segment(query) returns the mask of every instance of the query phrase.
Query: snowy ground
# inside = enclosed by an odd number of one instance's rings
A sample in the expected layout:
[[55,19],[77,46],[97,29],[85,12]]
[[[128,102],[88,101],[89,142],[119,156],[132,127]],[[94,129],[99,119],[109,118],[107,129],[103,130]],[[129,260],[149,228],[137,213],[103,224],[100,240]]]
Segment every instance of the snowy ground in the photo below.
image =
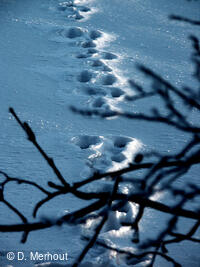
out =
[[[136,106],[125,99],[134,93],[127,82],[130,77],[147,86],[148,82],[135,68],[136,63],[142,63],[150,67],[178,86],[185,84],[196,85],[190,74],[194,70],[189,60],[191,52],[191,44],[187,36],[194,32],[198,34],[198,29],[186,24],[169,21],[166,17],[170,14],[186,15],[194,19],[199,19],[200,6],[198,1],[189,2],[181,0],[171,2],[163,0],[158,1],[142,0],[78,0],[71,6],[70,1],[46,0],[1,0],[0,5],[0,115],[1,126],[0,137],[0,169],[11,175],[33,180],[44,186],[48,180],[54,181],[54,176],[35,150],[26,140],[24,134],[8,112],[8,107],[12,105],[23,120],[27,120],[36,133],[39,141],[61,170],[69,182],[79,181],[81,177],[86,177],[96,170],[112,170],[121,168],[131,161],[136,152],[142,149],[157,149],[162,152],[174,151],[184,144],[187,136],[163,126],[157,126],[115,118],[110,120],[90,119],[72,113],[69,109],[69,105],[109,110],[135,110],[148,109],[154,102]],[[65,227],[31,233],[25,245],[20,244],[20,234],[0,234],[0,250],[4,252],[11,251],[54,251],[68,252],[68,267],[84,245],[79,239],[82,229],[66,226]],[[25,212],[26,216],[31,216],[33,204],[39,195],[35,189],[30,194],[29,187],[19,185],[16,193],[16,184],[8,186],[6,198],[12,203]],[[39,211],[39,218],[43,216],[59,216],[80,207],[80,203],[71,196],[61,197],[46,205]],[[171,251],[184,266],[199,266],[200,259],[198,255],[199,248],[195,246],[189,249],[190,244],[186,244],[177,251]],[[101,238],[114,240],[123,247],[126,243],[127,233],[123,231],[110,231],[105,228]],[[0,203],[0,211],[1,223],[19,222],[19,220]],[[157,215],[152,212],[144,223],[143,230],[149,236],[159,228],[156,222],[152,225],[152,219]],[[115,255],[106,255],[105,260],[113,257],[113,266],[123,266],[121,259],[115,259]],[[105,251],[92,252],[87,260],[94,259]],[[3,255],[0,259],[0,266],[11,266]],[[191,172],[193,179],[197,179],[198,168]],[[167,262],[158,261],[156,266],[169,266]],[[23,264],[14,262],[13,267]],[[25,262],[26,267],[34,264]],[[103,262],[105,267],[112,264]],[[130,211],[134,213],[134,207],[130,207]],[[84,266],[90,266],[88,262]]]

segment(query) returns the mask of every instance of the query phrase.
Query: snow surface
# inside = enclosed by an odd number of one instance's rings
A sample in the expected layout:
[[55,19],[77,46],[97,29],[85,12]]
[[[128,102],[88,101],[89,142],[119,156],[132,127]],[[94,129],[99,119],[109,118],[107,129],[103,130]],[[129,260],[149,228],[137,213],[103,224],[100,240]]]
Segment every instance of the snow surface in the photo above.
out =
[[[48,180],[55,181],[53,174],[32,146],[25,138],[24,134],[8,112],[8,106],[14,107],[21,119],[28,121],[36,133],[39,142],[54,160],[70,184],[98,170],[114,170],[126,166],[133,158],[136,152],[140,150],[156,149],[162,152],[169,153],[178,149],[186,142],[187,136],[162,125],[133,122],[123,119],[115,118],[107,120],[91,119],[74,114],[69,110],[69,106],[90,107],[100,110],[129,110],[134,111],[147,110],[154,104],[147,101],[137,105],[127,102],[125,98],[134,94],[127,80],[132,77],[143,85],[149,85],[149,81],[134,67],[137,62],[142,63],[151,68],[178,86],[187,85],[196,85],[191,75],[193,68],[190,61],[191,47],[188,35],[192,33],[199,34],[198,29],[184,23],[173,22],[167,19],[169,14],[184,15],[194,19],[199,19],[200,6],[198,1],[189,2],[182,0],[173,1],[159,0],[87,0],[73,1],[43,0],[0,0],[0,105],[1,130],[0,135],[0,169],[5,171],[10,175],[33,180],[44,186]],[[88,230],[65,225],[61,228],[56,228],[31,233],[26,244],[20,244],[20,234],[6,233],[0,235],[0,249],[4,255],[0,257],[0,266],[32,266],[37,263],[8,262],[5,257],[7,251],[34,251],[67,252],[69,259],[66,266],[70,266],[86,243],[80,241],[81,232]],[[136,207],[132,205],[127,207],[127,211],[111,214],[107,225],[100,236],[102,240],[106,240],[123,248],[128,246],[129,231],[118,224],[121,219],[127,221],[134,214]],[[26,216],[31,217],[34,203],[40,195],[35,188],[30,192],[30,186],[11,184],[7,187],[6,198],[19,209],[24,211]],[[81,207],[81,203],[72,196],[68,195],[60,197],[45,205],[39,212],[39,217],[57,217]],[[170,253],[184,266],[199,267],[199,246],[186,242],[180,247],[170,246]],[[123,266],[123,259],[99,247],[90,252],[82,266],[109,266]],[[159,225],[166,220],[164,215],[161,219],[156,212],[149,210],[142,225],[143,238],[149,237],[160,231]],[[0,203],[0,211],[1,223],[21,222]],[[188,175],[199,184],[198,178],[199,168],[193,168]],[[158,257],[155,266],[169,266],[168,262],[162,260]],[[59,266],[61,265],[45,263],[36,266]],[[145,261],[135,266],[145,266]]]

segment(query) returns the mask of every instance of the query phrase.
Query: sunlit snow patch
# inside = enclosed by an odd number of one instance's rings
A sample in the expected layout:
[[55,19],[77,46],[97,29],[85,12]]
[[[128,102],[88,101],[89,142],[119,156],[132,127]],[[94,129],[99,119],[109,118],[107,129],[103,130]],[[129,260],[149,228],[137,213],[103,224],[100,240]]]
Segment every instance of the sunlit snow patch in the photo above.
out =
[[131,137],[121,136],[94,136],[83,135],[72,138],[72,142],[74,143],[82,149],[86,149],[90,152],[86,162],[87,166],[81,175],[85,177],[92,174],[92,172],[97,171],[101,172],[118,170],[128,166],[129,163],[132,162],[134,155],[142,148],[142,143],[138,140]]

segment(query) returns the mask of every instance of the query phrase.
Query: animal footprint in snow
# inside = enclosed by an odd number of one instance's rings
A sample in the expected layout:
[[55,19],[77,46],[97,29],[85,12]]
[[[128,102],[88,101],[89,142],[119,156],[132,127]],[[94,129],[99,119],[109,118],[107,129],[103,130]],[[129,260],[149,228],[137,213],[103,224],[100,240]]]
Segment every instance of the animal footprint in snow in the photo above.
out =
[[96,44],[91,40],[87,40],[89,41],[85,41],[81,43],[81,46],[84,48],[92,48],[96,47]]
[[72,141],[78,146],[82,149],[86,149],[93,145],[95,145],[101,141],[101,137],[97,136],[82,135],[77,137],[72,138]]
[[69,16],[69,18],[73,18],[77,20],[80,20],[84,18],[80,13],[81,12],[76,11],[74,14],[74,15]]
[[101,37],[102,35],[102,33],[100,31],[96,30],[92,30],[89,35],[92,40],[95,40]]
[[83,35],[83,30],[81,28],[77,27],[71,27],[73,28],[69,28],[66,34],[67,37],[71,39],[75,38],[80,37]]
[[58,4],[58,10],[63,11],[65,11],[69,8],[74,7],[74,2],[72,1],[65,1],[67,2],[62,2]]
[[100,97],[98,98],[96,98],[92,105],[94,108],[102,108],[102,106],[106,104],[106,102],[104,98]]
[[112,60],[117,58],[117,55],[114,54],[109,52],[103,52],[102,54],[102,58],[108,60]]
[[[56,40],[64,41],[67,39],[65,38],[74,39],[79,38],[83,36],[85,34],[85,30],[79,27],[71,27],[63,29],[58,29],[54,32],[52,33],[56,34]],[[63,39],[60,39],[61,38]]]
[[124,154],[122,153],[118,153],[120,154],[114,155],[111,157],[112,161],[119,162],[121,162],[125,160],[126,158]]
[[81,12],[88,12],[92,10],[88,7],[82,6],[80,6],[78,7]]
[[103,65],[104,64],[101,60],[97,59],[97,60],[92,61],[91,65],[94,67],[99,67]]
[[84,16],[80,13],[86,13],[92,10],[89,7],[76,5],[73,0],[68,0],[68,1],[61,3],[59,3],[58,8],[59,11],[67,12],[67,11],[71,13],[71,14],[67,16],[70,18],[74,18],[72,19],[80,20],[84,18]]
[[99,87],[92,86],[88,86],[83,88],[86,94],[93,96],[96,95],[101,95],[105,96],[106,94],[106,92],[103,88]]
[[98,50],[97,50],[93,48],[89,48],[87,52],[89,54],[94,54],[98,53]]
[[123,91],[119,88],[114,87],[112,88],[111,89],[111,95],[112,97],[117,98],[123,95],[124,95],[124,91]]
[[90,71],[86,70],[82,71],[78,76],[78,81],[84,83],[89,82],[90,81],[92,77],[92,73]]
[[115,137],[114,140],[114,147],[121,148],[127,147],[126,146],[130,141],[131,143],[132,138],[128,137],[124,137],[120,136],[119,137]]
[[87,52],[88,53],[83,53],[77,54],[77,56],[76,57],[80,59],[88,58],[92,56],[94,54],[98,52],[97,50],[93,48],[89,48]]
[[104,63],[100,60],[98,59],[96,59],[92,61],[91,64],[92,67],[101,69],[101,70],[106,72],[110,72],[113,70]]
[[[133,138],[124,136],[111,136],[107,137],[101,136],[94,136],[85,135],[81,136],[75,137],[71,140],[82,149],[89,149],[90,153],[87,160],[87,167],[86,167],[88,175],[95,171],[102,172],[119,169],[127,166],[129,162],[132,162],[134,156],[141,147],[141,143],[137,140]],[[89,171],[90,168],[90,172]]]
[[[123,91],[119,88],[116,87],[106,88],[92,86],[88,86],[83,88],[86,94],[93,96],[104,96],[109,95],[109,91],[110,89],[110,94],[113,98],[117,98],[123,95],[124,95],[124,91]],[[98,104],[97,106],[99,106]],[[105,104],[105,101],[104,102]]]
[[116,75],[110,74],[106,74],[108,75],[104,75],[101,77],[101,81],[103,85],[113,85],[117,80],[118,79],[114,76]]
[[92,56],[89,54],[85,54],[81,53],[77,55],[76,58],[81,59],[87,58]]

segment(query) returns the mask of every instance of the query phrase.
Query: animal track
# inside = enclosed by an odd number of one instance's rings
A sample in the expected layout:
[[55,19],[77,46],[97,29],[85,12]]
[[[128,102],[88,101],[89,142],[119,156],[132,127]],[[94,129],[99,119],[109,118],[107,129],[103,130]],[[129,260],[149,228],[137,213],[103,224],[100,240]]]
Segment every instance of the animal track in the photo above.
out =
[[[124,86],[120,75],[115,65],[118,58],[116,54],[106,51],[102,48],[107,41],[112,40],[112,36],[97,29],[83,28],[83,23],[79,21],[87,17],[92,11],[90,8],[76,3],[82,1],[65,0],[65,2],[59,4],[58,9],[65,19],[71,17],[71,26],[57,31],[57,41],[62,42],[67,42],[69,45],[68,50],[64,44],[59,56],[67,53],[72,55],[69,62],[74,69],[73,63],[79,62],[83,69],[78,72],[75,77],[76,81],[75,87],[78,83],[78,85],[74,91],[79,94],[84,93],[89,96],[82,96],[83,99],[87,98],[90,108],[100,112],[102,111],[109,116],[115,116],[115,104],[124,99],[126,95],[126,89],[123,90]],[[137,140],[131,137],[110,135],[106,136],[90,135],[86,135],[73,136],[72,141],[76,146],[80,154],[86,156],[86,165],[81,174],[81,177],[90,177],[93,173],[98,172],[114,171],[126,167],[129,163],[133,161],[135,155],[141,147],[141,143]],[[108,220],[102,232],[106,232],[114,229],[117,230],[121,228],[119,217],[120,212],[125,222],[132,222],[132,209],[129,202],[123,211],[114,211],[110,212]],[[107,181],[101,180],[95,190],[111,191],[112,186],[109,187]],[[69,81],[74,78],[73,70],[69,70]],[[102,184],[106,187],[102,190]],[[119,190],[123,190],[122,185]],[[94,130],[100,130],[98,128]]]
[[84,89],[87,94],[92,96],[93,95],[101,95],[105,96],[106,94],[105,90],[104,89],[100,87],[96,87],[92,86],[93,87],[87,86],[89,87],[85,87]]
[[[59,35],[64,38],[75,39],[74,43],[69,42],[70,45],[76,47],[79,52],[74,57],[82,60],[83,64],[91,66],[88,70],[84,70],[80,72],[77,76],[77,81],[83,84],[84,83],[89,85],[81,89],[88,95],[91,96],[90,102],[91,108],[98,109],[102,109],[107,112],[111,117],[114,113],[115,105],[115,98],[120,98],[120,102],[125,96],[125,91],[117,87],[114,87],[114,85],[119,86],[119,81],[117,77],[113,72],[112,68],[107,61],[114,60],[118,58],[116,54],[106,51],[102,51],[98,49],[100,47],[98,41],[101,45],[104,38],[104,36],[106,41],[106,34],[101,31],[97,29],[88,30],[90,29],[74,26],[73,26],[66,29],[60,30]],[[79,20],[83,18],[85,13],[92,11],[90,8],[79,4],[72,0],[68,0],[64,2],[59,4],[58,9],[63,12],[69,17]],[[120,161],[120,159],[116,157],[116,162]],[[108,101],[111,99],[113,101]],[[93,71],[91,70],[93,67]]]
[[69,1],[59,3],[58,6],[58,10],[64,12],[69,11],[67,12],[72,12],[76,10],[75,8],[74,1],[71,1],[67,0]]
[[86,149],[92,146],[93,145],[97,145],[95,144],[100,143],[101,139],[99,136],[91,136],[87,135],[84,135],[80,136],[72,138],[73,143],[74,143],[82,149]]
[[101,32],[97,30],[92,30],[94,31],[91,31],[89,35],[92,40],[95,40],[102,36]]
[[91,11],[91,9],[87,7],[83,6],[79,6],[79,10],[82,12],[87,12]]
[[96,44],[91,40],[83,42],[82,42],[81,46],[84,48],[91,48],[96,47]]
[[119,162],[121,162],[125,160],[126,158],[123,153],[118,153],[120,154],[114,155],[111,157],[112,161]]
[[72,15],[68,17],[73,18],[77,20],[80,20],[84,18],[80,13],[81,12],[77,11]]
[[102,54],[102,58],[108,60],[110,60],[117,59],[117,55],[114,54],[109,52],[103,52]]
[[71,39],[82,36],[83,34],[83,32],[81,28],[75,27],[70,28],[67,32],[67,37]]
[[68,1],[61,3],[59,3],[58,8],[59,11],[70,13],[68,16],[68,18],[72,18],[76,20],[80,20],[84,18],[84,16],[80,13],[86,13],[91,11],[91,9],[89,7],[76,5],[73,0],[68,0]]
[[87,53],[90,54],[94,54],[98,53],[98,50],[97,50],[93,48],[89,48]]
[[92,77],[92,73],[90,71],[86,70],[82,71],[78,76],[78,81],[81,82],[85,83],[90,81]]
[[[133,138],[124,136],[107,136],[109,137],[101,136],[96,136],[83,135],[72,138],[72,142],[79,147],[84,150],[89,149],[90,153],[87,159],[87,173],[96,171],[103,172],[101,171],[115,170],[127,166],[128,163],[132,162],[134,156],[141,147],[141,145],[139,141]],[[91,174],[93,173],[88,173]]]
[[108,72],[112,72],[112,69],[106,65],[104,63],[103,67],[103,71]]
[[114,142],[114,146],[118,148],[124,148],[131,140],[131,138],[127,137],[120,137],[122,136],[115,138]]
[[113,88],[112,87],[111,92],[112,97],[116,98],[119,97],[125,93],[119,88]]
[[107,103],[105,101],[102,97],[100,97],[96,99],[95,100],[93,103],[93,107],[96,108],[100,108]]
[[84,29],[83,29],[79,27],[70,27],[68,28],[62,29],[58,29],[52,33],[55,33],[56,31],[56,35],[59,37],[63,38],[63,41],[67,40],[66,39],[66,38],[73,39],[79,38],[83,36],[84,36],[85,32]]
[[108,74],[106,75],[105,75],[101,78],[103,86],[104,85],[113,85],[117,80],[117,78],[112,74]]
[[112,72],[112,69],[109,67],[104,63],[101,61],[101,60],[97,59],[91,62],[91,66],[96,68],[101,67],[101,70],[105,72]]
[[92,56],[89,54],[78,54],[76,57],[80,59],[82,59],[87,58]]
[[63,11],[65,11],[67,8],[72,7],[73,7],[73,1],[69,1],[67,2],[63,2],[62,4],[62,2],[58,4],[58,10]]
[[92,64],[90,64],[94,67],[99,67],[103,65],[104,63],[100,60],[99,59],[92,61]]

